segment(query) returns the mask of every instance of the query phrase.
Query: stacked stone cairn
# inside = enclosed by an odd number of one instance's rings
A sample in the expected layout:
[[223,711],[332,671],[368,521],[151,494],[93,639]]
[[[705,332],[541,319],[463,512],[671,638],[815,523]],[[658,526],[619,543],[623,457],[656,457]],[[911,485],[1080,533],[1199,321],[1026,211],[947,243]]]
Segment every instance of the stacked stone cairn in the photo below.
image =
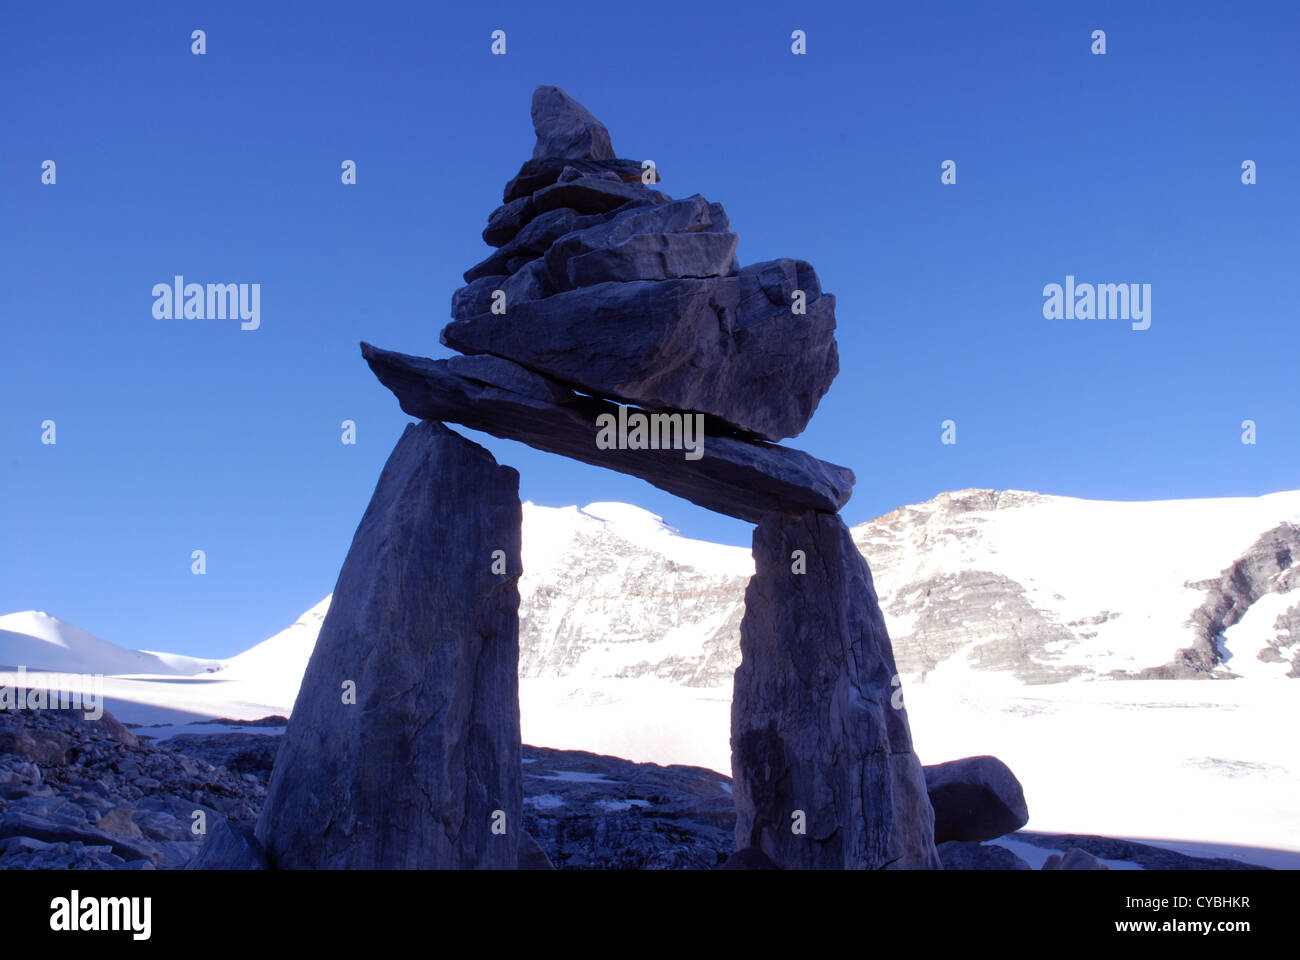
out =
[[898,694],[894,657],[868,569],[837,512],[853,490],[853,472],[774,442],[801,433],[838,372],[833,295],[824,293],[810,264],[789,258],[741,266],[727,213],[697,194],[677,201],[659,191],[653,163],[615,157],[607,128],[560,88],[542,85],[531,102],[537,143],[482,232],[493,253],[465,273],[441,341],[463,355],[434,361],[362,345],[363,357],[416,423],[399,439],[353,540],[279,753],[256,834],[272,867],[514,868],[535,858],[536,847],[523,832],[517,666],[521,520],[517,473],[444,425],[447,421],[636,476],[704,507],[757,524],[731,716],[737,851],[783,868],[938,868],[932,807]]

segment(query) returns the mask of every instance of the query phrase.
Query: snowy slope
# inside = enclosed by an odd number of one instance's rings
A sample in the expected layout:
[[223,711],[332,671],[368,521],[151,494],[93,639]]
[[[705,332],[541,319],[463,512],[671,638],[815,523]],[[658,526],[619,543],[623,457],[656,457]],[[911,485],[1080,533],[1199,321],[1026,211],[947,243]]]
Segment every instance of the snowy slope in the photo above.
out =
[[131,675],[136,674],[189,676],[217,666],[220,661],[199,659],[180,655],[130,650],[105,641],[78,627],[38,611],[25,611],[0,616],[0,668],[14,668],[21,666],[34,670],[111,675]]
[[[1300,491],[1246,499],[1113,504],[1011,491],[950,492],[853,528],[854,541],[868,558],[899,662],[917,752],[926,764],[986,752],[1006,759],[1024,783],[1033,829],[1241,844],[1300,851],[1300,751],[1292,734],[1300,723],[1300,559]],[[698,764],[729,772],[730,680],[736,664],[745,584],[753,569],[748,550],[683,539],[652,514],[629,505],[601,503],[557,509],[525,505],[521,594],[521,717],[525,742],[612,754],[639,761]],[[109,709],[130,722],[199,715],[247,719],[288,712],[328,607],[328,596],[282,632],[227,661],[202,661],[124,650],[39,614],[0,617],[0,658],[67,671],[158,675],[108,677]]]
[[[1030,683],[1080,677],[1191,675],[1207,671],[1261,676],[1300,676],[1294,646],[1268,663],[1257,659],[1279,635],[1275,625],[1285,610],[1300,610],[1300,490],[1255,498],[1124,503],[1080,500],[1013,491],[963,490],[899,510],[853,529],[855,541],[869,561],[902,672],[920,675],[954,659],[1012,673]],[[1262,600],[1273,615],[1254,615],[1231,631],[1228,650],[1216,649],[1215,609],[1228,601],[1238,615]],[[1217,584],[1227,571],[1257,575],[1253,591],[1231,597],[1232,583]],[[1222,661],[1232,653],[1231,669]]]

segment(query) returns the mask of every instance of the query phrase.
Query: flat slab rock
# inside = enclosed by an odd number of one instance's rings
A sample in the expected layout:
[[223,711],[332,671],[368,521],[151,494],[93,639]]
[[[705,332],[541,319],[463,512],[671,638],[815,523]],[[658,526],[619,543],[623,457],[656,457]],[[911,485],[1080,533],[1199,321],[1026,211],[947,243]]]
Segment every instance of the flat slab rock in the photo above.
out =
[[434,421],[408,426],[385,466],[345,560],[276,759],[256,833],[273,868],[516,868],[522,815],[518,689],[518,589],[522,513],[516,470],[498,465],[487,451]]
[[500,358],[480,357],[471,377],[456,374],[455,368],[466,369],[462,361],[433,360],[386,351],[362,342],[362,353],[374,373],[397,397],[405,413],[427,420],[449,421],[643,479],[656,486],[706,508],[755,523],[769,512],[799,513],[809,509],[836,512],[850,497],[854,481],[853,471],[788,448],[705,431],[702,457],[690,461],[680,449],[599,449],[596,444],[598,415],[617,415],[619,407],[606,401],[576,395],[542,376]]

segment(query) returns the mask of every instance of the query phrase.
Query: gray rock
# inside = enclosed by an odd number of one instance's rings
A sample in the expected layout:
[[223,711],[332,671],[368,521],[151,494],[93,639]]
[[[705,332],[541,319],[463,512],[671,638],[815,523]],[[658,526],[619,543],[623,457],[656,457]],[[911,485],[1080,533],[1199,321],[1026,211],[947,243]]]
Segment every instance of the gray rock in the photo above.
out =
[[620,209],[610,216],[599,219],[589,225],[578,226],[576,220],[571,230],[559,236],[543,251],[552,283],[563,285],[569,274],[568,263],[572,258],[613,247],[635,236],[646,234],[670,234],[700,232],[730,233],[730,221],[721,205],[709,202],[698,195],[662,204],[633,206]]
[[213,823],[197,854],[189,863],[187,869],[200,870],[264,870],[268,868],[266,851],[250,826],[233,822],[224,818],[219,818]]
[[531,197],[525,196],[504,204],[492,213],[482,235],[484,242],[493,247],[500,247],[510,241],[535,215]]
[[532,194],[534,205],[539,214],[561,208],[570,208],[581,214],[593,215],[610,212],[630,201],[646,201],[656,204],[669,202],[672,198],[639,182],[631,183],[590,175],[568,181],[559,182],[543,188]]
[[466,354],[487,353],[507,358],[585,392],[650,408],[702,412],[746,433],[771,440],[795,436],[802,431],[839,370],[833,295],[810,296],[803,315],[793,313],[790,303],[773,303],[782,290],[772,277],[812,272],[789,260],[786,270],[755,264],[735,277],[603,283],[512,306],[504,316],[486,314],[449,323],[442,332],[443,344]]
[[20,728],[14,730],[0,731],[0,753],[7,753],[27,757],[39,764],[50,765],[62,764],[66,762],[70,739],[67,735],[57,731],[25,729]]
[[223,767],[232,773],[252,773],[266,777],[273,768],[276,754],[280,741],[280,736],[260,734],[231,733],[212,735],[188,734],[175,735],[164,743],[168,749],[191,756],[200,758],[212,765]]
[[[552,158],[531,159],[525,162],[516,176],[507,185],[503,193],[503,202],[507,204],[530,195],[543,188],[556,183],[566,170],[573,170],[599,177],[607,177],[611,174],[616,178],[626,183],[644,183],[643,178],[648,171],[643,168],[641,160],[617,159],[596,161],[573,158]],[[659,183],[662,179],[656,169],[650,182]]]
[[727,233],[690,233],[686,234],[645,234],[632,237],[615,246],[571,258],[567,264],[567,287],[584,287],[611,281],[659,280],[685,278],[702,278],[724,276],[735,258],[738,236]]
[[504,305],[506,312],[524,302],[546,298],[557,291],[551,283],[547,265],[543,259],[534,259],[510,276],[497,275],[482,277],[459,289],[453,294],[451,316],[456,319],[466,319],[491,312],[495,291],[501,290],[505,296]]
[[1032,870],[1029,864],[1006,848],[995,844],[986,844],[958,841],[949,841],[937,844],[937,850],[945,870]]
[[664,766],[581,752],[524,746],[525,829],[537,842],[557,870],[624,869],[653,870],[678,869],[714,869],[725,861],[732,847],[735,813],[725,776],[709,769],[682,765]]
[[0,820],[0,840],[16,837],[26,837],[53,843],[67,843],[78,842],[88,846],[105,846],[125,861],[156,858],[156,853],[143,841],[128,840],[106,833],[91,826],[87,823],[79,824],[71,823],[62,818],[51,818],[11,808]]
[[[516,470],[500,466],[485,450],[435,422],[408,426],[388,461],[349,550],[278,754],[256,833],[275,868],[515,868],[522,811],[517,664],[521,508]],[[493,573],[494,552],[504,557],[506,573]]]
[[586,396],[567,403],[554,403],[453,374],[447,360],[432,360],[381,350],[363,342],[361,352],[378,378],[397,396],[404,412],[419,418],[454,422],[585,462],[643,478],[655,486],[718,512],[756,523],[769,511],[797,513],[806,509],[836,511],[849,499],[854,481],[853,471],[819,460],[797,450],[723,435],[706,435],[701,459],[686,460],[682,450],[660,449],[600,450],[595,444],[597,416],[606,413],[617,416],[618,406]]
[[505,390],[520,396],[552,403],[566,403],[575,399],[573,392],[558,384],[507,360],[489,355],[464,356],[456,355],[447,359],[447,370],[452,374]]
[[534,92],[530,109],[537,140],[533,153],[534,158],[554,157],[599,160],[613,159],[614,155],[608,131],[589,111],[558,86],[539,85]]
[[129,747],[135,747],[139,745],[138,739],[134,733],[114,717],[111,713],[104,711],[100,717],[88,720],[81,711],[72,711],[68,717],[68,721],[76,726],[88,736],[97,736],[123,744]]
[[[1014,838],[1040,847],[1053,848],[1081,849],[1099,858],[1130,861],[1147,870],[1265,870],[1269,868],[1235,859],[1195,857],[1164,848],[1127,840],[1090,835],[1058,834],[1042,834],[1022,830],[1015,833]],[[1055,855],[1059,866],[1060,857]]]
[[1109,870],[1110,868],[1093,855],[1079,848],[1074,848],[1067,851],[1063,857],[1059,854],[1053,853],[1045,861],[1041,869],[1046,870]]
[[741,627],[742,662],[735,675],[731,736],[737,848],[758,847],[781,868],[877,869],[941,869],[934,843],[934,821],[921,766],[913,750],[906,711],[893,706],[897,675],[891,646],[866,562],[857,551],[845,523],[836,515],[811,512],[795,516],[774,514],[763,518],[754,533],[755,574],[746,591],[746,611]]
[[586,230],[624,216],[628,212],[653,206],[651,198],[648,194],[605,212],[586,215],[564,208],[549,210],[533,219],[498,250],[464,272],[463,276],[468,284],[492,276],[508,276],[548,251],[557,240],[575,232]]
[[995,756],[977,756],[924,767],[927,790],[935,815],[935,841],[940,844],[951,840],[976,842],[995,839],[1017,830],[1026,824],[1029,816],[1021,785],[1010,769]]
[[554,866],[543,849],[533,837],[526,831],[521,831],[518,858],[518,870],[555,870]]

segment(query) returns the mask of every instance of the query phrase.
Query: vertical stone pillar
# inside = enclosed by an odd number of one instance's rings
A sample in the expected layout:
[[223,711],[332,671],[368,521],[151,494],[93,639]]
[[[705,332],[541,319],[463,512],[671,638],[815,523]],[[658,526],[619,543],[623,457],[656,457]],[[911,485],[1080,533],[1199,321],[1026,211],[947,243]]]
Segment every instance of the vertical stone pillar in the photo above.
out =
[[913,749],[892,650],[867,565],[838,514],[809,512],[796,516],[768,513],[756,528],[752,544],[756,571],[748,586],[741,630],[742,663],[736,672],[732,712],[732,757],[737,849],[758,848],[781,868],[879,869],[884,868],[942,868],[934,846],[933,817],[922,769]]
[[522,831],[522,784],[517,669],[521,520],[517,471],[497,464],[487,451],[434,421],[407,426],[384,469],[348,552],[279,752],[257,832],[273,868],[515,868]]

